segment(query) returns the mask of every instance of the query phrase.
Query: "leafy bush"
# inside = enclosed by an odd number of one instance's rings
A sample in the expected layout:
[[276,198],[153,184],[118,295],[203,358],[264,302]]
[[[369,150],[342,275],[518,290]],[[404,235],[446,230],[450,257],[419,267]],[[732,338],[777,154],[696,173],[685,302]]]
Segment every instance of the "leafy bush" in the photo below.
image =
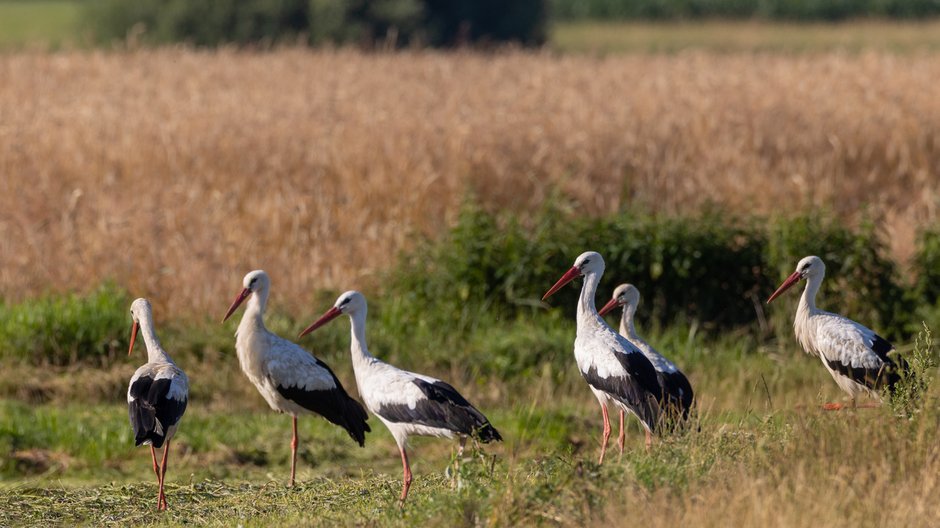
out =
[[[664,325],[683,317],[703,324],[706,329],[727,329],[756,323],[756,312],[782,278],[791,273],[800,257],[816,253],[828,263],[828,276],[823,293],[826,304],[878,327],[883,334],[896,335],[904,329],[910,301],[898,281],[894,264],[884,257],[884,247],[870,226],[856,232],[817,217],[804,217],[768,223],[755,218],[735,218],[709,211],[688,217],[665,218],[628,212],[597,219],[584,219],[567,214],[559,207],[549,206],[527,224],[510,215],[493,215],[471,203],[463,208],[456,226],[443,240],[426,244],[406,257],[391,278],[389,289],[414,320],[433,320],[429,325],[441,325],[461,331],[472,328],[477,316],[513,317],[543,306],[539,299],[584,250],[596,250],[603,255],[608,266],[599,289],[597,303],[602,303],[619,282],[633,282],[643,294],[642,318]],[[575,309],[580,282],[563,289],[549,302],[571,316]]]
[[73,294],[38,298],[17,304],[0,305],[0,357],[25,360],[37,364],[63,365],[82,360],[99,363],[116,356],[127,344],[130,326],[128,311],[130,301],[125,292],[107,283],[85,296]]
[[445,46],[477,42],[517,42],[525,44],[540,44],[546,39],[546,0],[478,1],[404,0],[175,0],[97,0],[86,3],[86,22],[99,41],[107,42],[124,39],[135,33],[146,43],[185,42],[201,46],[211,46],[228,43],[245,44],[306,41],[312,44],[332,43],[355,43],[365,45],[403,45],[428,43]]
[[917,279],[916,286],[917,294],[920,300],[931,305],[937,305],[940,300],[940,229],[924,230],[918,237],[917,252],[914,257],[913,266]]

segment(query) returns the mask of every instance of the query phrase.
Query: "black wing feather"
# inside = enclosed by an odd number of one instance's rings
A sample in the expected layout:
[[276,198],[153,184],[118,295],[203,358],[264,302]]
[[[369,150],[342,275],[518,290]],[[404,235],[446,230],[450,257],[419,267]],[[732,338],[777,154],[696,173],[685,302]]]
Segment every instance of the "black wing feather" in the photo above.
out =
[[162,447],[166,437],[167,430],[178,423],[186,409],[188,399],[179,400],[167,398],[172,381],[166,378],[155,380],[149,376],[142,376],[132,383],[129,393],[132,398],[128,405],[129,418],[135,435],[135,443],[138,447],[148,441],[156,448]]
[[694,396],[692,386],[682,371],[677,370],[671,373],[659,372],[659,380],[663,390],[663,396],[660,401],[663,419],[669,427],[677,426],[683,421],[687,419],[694,403]]
[[427,398],[419,401],[413,410],[406,404],[384,404],[376,412],[384,419],[398,423],[415,423],[431,427],[446,429],[478,438],[482,442],[501,441],[502,437],[483,414],[469,403],[454,387],[442,381],[429,382],[416,378],[411,381],[419,387]]
[[328,390],[307,390],[296,386],[286,387],[277,384],[277,391],[284,397],[311,411],[320,415],[333,424],[343,427],[348,433],[360,446],[364,446],[366,432],[372,432],[367,422],[368,416],[363,406],[346,392],[342,384],[329,367],[319,359],[314,358],[318,365],[328,371],[334,380],[335,388]]
[[593,387],[604,392],[624,404],[635,413],[651,431],[655,431],[658,418],[658,410],[655,404],[657,393],[650,393],[637,384],[634,379],[618,376],[602,377],[598,375],[596,368],[592,365],[587,372],[582,372],[583,377]]

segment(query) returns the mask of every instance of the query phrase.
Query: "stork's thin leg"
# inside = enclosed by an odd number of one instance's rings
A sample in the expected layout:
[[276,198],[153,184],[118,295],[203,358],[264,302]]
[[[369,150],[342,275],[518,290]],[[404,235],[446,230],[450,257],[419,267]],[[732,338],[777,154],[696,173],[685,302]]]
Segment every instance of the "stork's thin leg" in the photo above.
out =
[[650,431],[646,429],[646,439],[645,441],[646,451],[649,452],[651,448],[652,444],[652,435]]
[[601,451],[599,459],[598,464],[602,464],[605,456],[606,450],[611,432],[611,428],[609,420],[608,410],[606,405],[602,405],[602,410],[604,425],[602,440]]
[[158,485],[160,478],[160,469],[157,462],[156,458],[155,449],[151,443],[150,448],[152,457],[152,461],[153,469],[155,474],[158,479]]
[[403,467],[403,487],[399,502],[400,507],[403,507],[412,481],[412,475],[406,451],[403,446],[399,446]]
[[822,407],[823,410],[832,411],[836,411],[841,410],[845,408],[845,405],[842,403],[825,403]]
[[158,510],[168,510],[168,505],[165,496],[164,488],[165,474],[167,469],[168,459],[168,453],[170,449],[170,441],[168,438],[165,444],[160,471],[159,488],[159,500]]
[[619,434],[618,439],[619,453],[622,458],[624,449],[625,439],[624,421],[625,413],[622,409],[619,412]]
[[293,432],[291,444],[291,466],[289,483],[289,487],[293,487],[295,482],[295,476],[296,460],[298,443],[297,422],[297,417],[292,415],[292,430]]

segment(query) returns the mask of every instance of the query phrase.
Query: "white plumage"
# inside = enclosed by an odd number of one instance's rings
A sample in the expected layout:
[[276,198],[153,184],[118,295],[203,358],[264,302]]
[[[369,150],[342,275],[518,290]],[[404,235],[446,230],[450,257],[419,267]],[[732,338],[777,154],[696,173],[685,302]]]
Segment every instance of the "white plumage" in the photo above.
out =
[[604,261],[600,254],[591,251],[581,254],[572,266],[542,298],[547,298],[573,279],[583,275],[584,280],[577,308],[577,333],[574,345],[574,354],[580,371],[594,393],[602,409],[604,427],[601,445],[600,463],[603,461],[610,434],[608,407],[614,406],[638,417],[646,431],[646,446],[650,446],[660,411],[658,401],[661,390],[654,367],[638,348],[610,328],[597,312],[594,301],[597,287],[605,268]]
[[270,287],[270,279],[262,269],[247,273],[243,281],[244,288],[229,309],[223,321],[229,317],[242,302],[249,299],[236,333],[236,350],[242,370],[272,409],[292,416],[293,435],[291,445],[291,470],[289,485],[294,485],[297,442],[297,416],[306,413],[314,413],[343,428],[360,446],[364,445],[365,435],[370,429],[366,422],[367,414],[360,404],[348,395],[339,380],[327,365],[299,346],[272,333],[266,329],[263,318]]
[[408,438],[414,435],[460,439],[461,452],[466,438],[473,437],[485,442],[502,439],[487,419],[449,384],[435,378],[403,370],[379,360],[370,354],[366,342],[365,332],[367,305],[365,297],[360,292],[350,291],[341,295],[332,308],[302,332],[301,337],[343,314],[349,315],[351,322],[351,354],[358,390],[367,408],[383,422],[396,440],[403,463],[403,485],[400,501],[406,500],[412,477],[407,456]]
[[[137,369],[131,379],[128,387],[127,396],[129,419],[135,435],[135,445],[150,445],[153,468],[158,480],[158,510],[164,510],[168,507],[164,492],[164,481],[167,465],[170,442],[178,427],[188,402],[188,377],[173,361],[162,347],[154,330],[151,305],[146,299],[139,298],[132,303],[130,311],[133,320],[129,351],[130,356],[139,330],[147,348],[148,362]],[[162,463],[157,464],[155,448],[164,447]]]
[[[807,283],[799,302],[794,322],[794,329],[797,339],[805,351],[820,358],[824,366],[836,382],[852,399],[854,406],[857,396],[866,394],[880,400],[880,390],[884,388],[891,389],[900,378],[899,372],[908,367],[901,357],[893,358],[888,355],[895,349],[890,343],[866,327],[843,316],[821,310],[816,307],[815,299],[825,274],[825,265],[819,257],[809,256],[800,260],[796,269],[767,300],[768,304],[803,278]],[[840,409],[842,404],[827,404],[826,409]]]

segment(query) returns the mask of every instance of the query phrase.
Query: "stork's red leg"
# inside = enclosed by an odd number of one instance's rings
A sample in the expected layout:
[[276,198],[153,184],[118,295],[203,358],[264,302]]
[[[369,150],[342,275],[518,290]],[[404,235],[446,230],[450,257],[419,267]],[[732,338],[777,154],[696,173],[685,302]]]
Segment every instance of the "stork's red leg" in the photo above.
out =
[[404,447],[399,446],[403,467],[403,487],[399,502],[401,507],[403,507],[412,481],[412,474],[410,468],[409,461]]
[[297,422],[297,416],[292,416],[292,426],[293,434],[291,444],[291,464],[289,486],[293,488],[295,481],[295,475],[296,459],[298,443]]
[[649,452],[651,448],[652,444],[652,435],[650,431],[646,429],[646,439],[645,441],[646,451]]
[[841,410],[845,408],[845,405],[842,403],[826,403],[822,406],[822,410],[835,411]]
[[154,472],[158,479],[158,484],[160,479],[160,470],[156,458],[155,449],[151,443],[150,448],[152,459],[152,463]]
[[164,488],[165,474],[167,469],[168,457],[168,453],[170,449],[170,441],[168,438],[164,447],[164,451],[160,471],[159,487],[158,510],[168,510],[168,505],[165,496]]
[[622,457],[622,455],[624,450],[625,438],[624,422],[625,414],[624,410],[621,409],[619,412],[619,433],[618,440],[619,452]]
[[606,405],[602,405],[602,410],[604,425],[602,440],[601,451],[598,464],[602,464],[605,456],[606,450],[611,432],[611,428],[609,420],[608,410]]

